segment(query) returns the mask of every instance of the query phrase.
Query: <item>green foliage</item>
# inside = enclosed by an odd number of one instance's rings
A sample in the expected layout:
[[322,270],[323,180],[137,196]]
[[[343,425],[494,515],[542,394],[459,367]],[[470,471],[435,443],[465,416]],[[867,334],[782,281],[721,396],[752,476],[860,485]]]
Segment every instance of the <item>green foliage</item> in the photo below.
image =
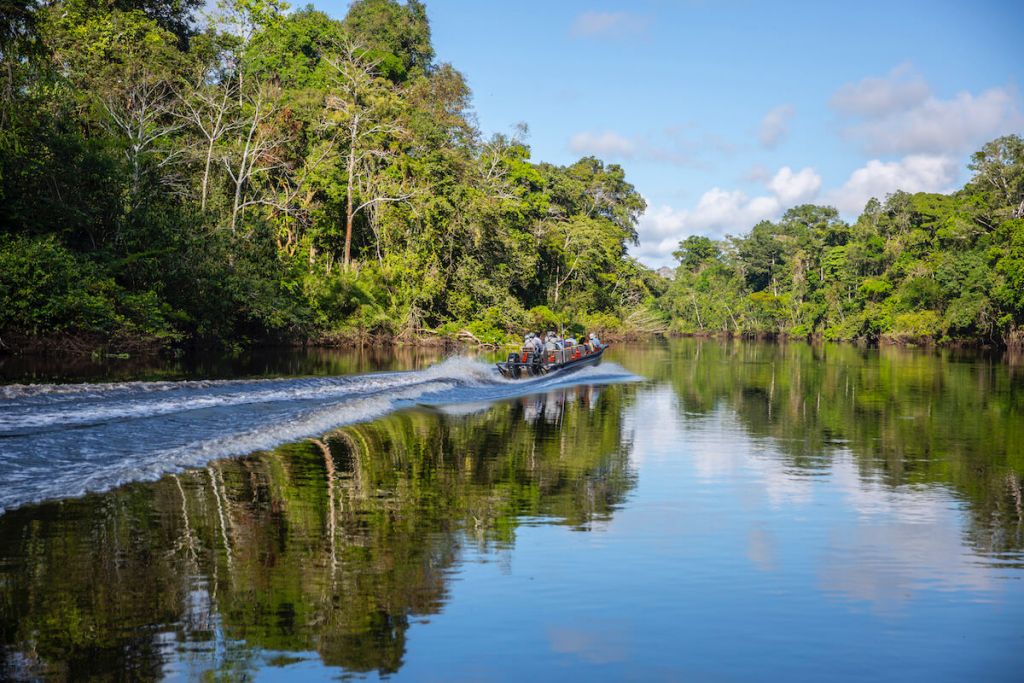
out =
[[721,249],[714,241],[707,237],[694,235],[687,238],[680,243],[680,249],[673,253],[682,267],[688,270],[695,270],[712,261],[718,261],[721,257]]
[[1018,344],[1024,324],[1024,163],[1024,142],[1013,134],[986,144],[972,159],[975,176],[961,191],[948,195],[897,192],[880,201],[872,199],[854,225],[844,223],[833,208],[805,205],[789,209],[778,223],[761,221],[746,235],[717,243],[705,237],[690,237],[679,244],[677,276],[657,306],[671,316],[671,329],[685,333],[820,335],[828,339],[888,339],[901,342],[979,340]]
[[403,5],[395,0],[356,0],[349,7],[344,24],[356,42],[364,47],[371,58],[379,62],[383,74],[394,82],[402,81],[409,77],[414,69],[423,74],[430,69],[434,53],[424,4],[418,0],[407,0]]
[[624,326],[622,321],[613,314],[601,312],[594,312],[580,316],[580,321],[584,330],[591,332],[595,332],[600,335],[610,333],[614,334],[624,331]]
[[[637,482],[623,441],[629,436],[623,416],[628,387],[613,386],[592,394],[573,392],[500,403],[493,411],[451,417],[430,411],[407,411],[244,458],[217,461],[196,469],[103,494],[50,503],[43,513],[27,508],[0,516],[0,539],[6,558],[0,570],[0,623],[8,659],[29,662],[17,670],[38,678],[62,678],[71,670],[80,678],[110,678],[130,669],[144,679],[159,677],[165,666],[164,651],[145,642],[153,624],[176,624],[181,640],[224,643],[217,656],[190,663],[191,679],[251,679],[257,671],[249,651],[274,651],[274,664],[315,651],[329,667],[343,667],[345,676],[374,673],[381,678],[398,671],[407,655],[405,635],[415,619],[439,613],[447,597],[453,566],[476,549],[466,549],[467,530],[481,548],[510,548],[522,522],[542,518],[575,530],[608,520]],[[199,575],[210,588],[203,613],[217,620],[217,634],[193,619],[195,599],[180,577]],[[554,415],[564,439],[551,439]]]
[[529,319],[530,329],[536,332],[542,330],[557,329],[564,322],[551,309],[544,305],[532,307],[529,311]]
[[152,291],[130,292],[121,287],[95,263],[76,255],[61,245],[52,237],[41,238],[11,237],[0,239],[0,329],[25,334],[84,332],[101,338],[115,335],[172,340],[176,338],[168,319],[170,310]]
[[127,338],[237,346],[261,341],[320,340],[366,335],[413,336],[424,330],[469,331],[494,343],[555,323],[614,334],[687,333],[822,335],[832,338],[1020,339],[1024,334],[1024,142],[1014,134],[989,142],[972,157],[973,179],[952,195],[898,193],[868,202],[860,218],[848,225],[833,208],[803,204],[724,242],[696,235],[679,244],[677,277],[669,284],[627,254],[646,204],[620,167],[589,156],[566,166],[534,162],[521,132],[484,138],[472,123],[469,86],[453,66],[435,63],[426,10],[418,0],[358,0],[340,22],[310,7],[287,15],[280,0],[225,0],[208,23],[194,22],[195,0],[61,0],[51,3],[13,3],[0,29],[0,224],[10,305],[0,316],[0,335],[80,334],[100,341]]
[[[520,134],[484,139],[472,123],[469,89],[459,71],[435,60],[425,8],[415,0],[359,0],[341,22],[309,7],[287,15],[279,0],[224,0],[209,23],[192,24],[192,0],[152,0],[101,5],[89,0],[63,0],[45,5],[17,5],[4,35],[3,128],[0,141],[0,234],[13,236],[4,253],[21,264],[7,275],[18,280],[19,303],[0,319],[0,331],[43,336],[55,332],[111,339],[128,332],[155,340],[238,346],[260,341],[327,340],[366,335],[409,336],[425,330],[470,331],[492,344],[513,338],[539,322],[570,322],[583,315],[602,315],[608,330],[653,301],[665,285],[625,253],[645,204],[620,167],[589,156],[565,167],[533,162]],[[52,264],[60,288],[23,270],[35,257]]]

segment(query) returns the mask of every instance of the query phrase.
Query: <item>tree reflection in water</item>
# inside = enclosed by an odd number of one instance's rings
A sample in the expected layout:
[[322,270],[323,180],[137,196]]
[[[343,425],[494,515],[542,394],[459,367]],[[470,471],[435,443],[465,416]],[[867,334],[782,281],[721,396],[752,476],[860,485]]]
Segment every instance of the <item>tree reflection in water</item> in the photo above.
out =
[[994,354],[952,350],[932,351],[894,347],[873,349],[844,344],[773,344],[691,339],[679,339],[612,357],[631,371],[672,387],[687,430],[705,429],[707,419],[721,409],[736,417],[750,439],[770,439],[784,458],[783,464],[791,473],[809,475],[833,472],[837,459],[852,457],[862,482],[895,491],[911,486],[946,486],[968,505],[967,539],[976,553],[1007,557],[1017,566],[1024,549],[1024,366],[1018,353]]
[[325,664],[354,672],[396,672],[402,664],[409,620],[438,613],[447,599],[447,581],[468,542],[490,551],[513,545],[517,525],[528,516],[581,529],[610,516],[636,481],[628,463],[632,437],[624,431],[622,414],[631,389],[619,386],[603,389],[580,387],[491,406],[485,411],[415,409],[243,459],[219,461],[148,484],[134,484],[110,493],[22,508],[0,517],[0,639],[4,645],[0,678],[120,676],[147,680],[177,673],[190,678],[213,672],[230,676],[316,652]]
[[[454,576],[489,571],[474,558],[509,557],[518,540],[516,567],[557,564],[542,590],[570,593],[561,603],[549,594],[499,596],[492,606],[521,614],[505,636],[507,652],[535,654],[534,667],[588,665],[579,648],[605,662],[613,650],[623,665],[669,671],[709,652],[726,677],[747,678],[766,656],[800,679],[821,670],[862,671],[864,634],[886,634],[873,645],[872,661],[895,666],[915,656],[921,672],[947,673],[952,659],[932,659],[930,653],[987,664],[995,651],[1009,662],[1024,595],[1015,587],[1024,568],[1024,388],[1020,358],[823,345],[727,343],[679,339],[663,345],[611,350],[609,359],[650,380],[644,384],[580,387],[503,403],[417,408],[270,451],[98,495],[17,509],[0,518],[0,678],[232,677],[304,659],[347,674],[413,672],[457,656],[490,656],[477,625],[505,614],[466,615],[466,602],[450,599]],[[406,643],[411,627],[445,611],[444,618],[416,633],[418,646],[466,630],[452,653],[419,650]],[[547,655],[529,632],[561,607]],[[761,632],[779,636],[779,649],[758,649]],[[599,537],[565,533],[598,526],[609,532]],[[524,671],[503,661],[495,662],[511,678]],[[865,605],[886,616],[871,621],[858,611]],[[495,590],[506,591],[526,576],[517,573]],[[681,623],[690,636],[668,647]],[[622,575],[637,579],[607,591]],[[969,630],[964,652],[955,649]]]

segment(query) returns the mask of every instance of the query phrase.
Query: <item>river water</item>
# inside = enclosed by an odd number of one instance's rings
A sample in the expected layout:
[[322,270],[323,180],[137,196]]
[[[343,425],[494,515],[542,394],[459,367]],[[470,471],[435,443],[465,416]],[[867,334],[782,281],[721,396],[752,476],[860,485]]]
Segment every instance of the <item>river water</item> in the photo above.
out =
[[244,361],[74,368],[72,384],[48,384],[60,371],[23,365],[0,368],[8,379],[35,381],[0,388],[0,679],[392,679],[422,681],[618,680],[1020,680],[1024,650],[1024,368],[1012,357],[841,347],[683,341],[610,349],[603,364],[572,375],[517,383],[500,380],[486,360],[425,354],[287,353]]

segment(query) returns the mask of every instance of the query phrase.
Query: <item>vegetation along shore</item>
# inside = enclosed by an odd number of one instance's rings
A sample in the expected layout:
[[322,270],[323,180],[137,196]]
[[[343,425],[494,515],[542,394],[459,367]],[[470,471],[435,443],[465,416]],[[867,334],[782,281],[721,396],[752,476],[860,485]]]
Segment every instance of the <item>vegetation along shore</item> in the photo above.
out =
[[675,333],[929,343],[1024,345],[1024,141],[1015,134],[989,142],[973,156],[971,181],[953,194],[894,194],[871,201],[851,224],[829,206],[793,206],[779,221],[735,226],[736,238],[689,237],[679,245],[678,267],[665,278],[629,256],[646,203],[619,166],[590,156],[563,167],[531,159],[527,129],[485,136],[474,124],[469,87],[456,67],[435,60],[425,7],[418,1],[356,0],[341,22],[311,8],[292,11],[275,0],[234,0],[196,21],[208,8],[198,0],[144,0],[109,4],[70,0],[42,4],[14,0],[4,14],[0,46],[0,353],[50,349],[120,353],[188,346],[238,347],[255,344],[439,343],[449,340],[498,345],[555,325],[598,331],[607,339]]

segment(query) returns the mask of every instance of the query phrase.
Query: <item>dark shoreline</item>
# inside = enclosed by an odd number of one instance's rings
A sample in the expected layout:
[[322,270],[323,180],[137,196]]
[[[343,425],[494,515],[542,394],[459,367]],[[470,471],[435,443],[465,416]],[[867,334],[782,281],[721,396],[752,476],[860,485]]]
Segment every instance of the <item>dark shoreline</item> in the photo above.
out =
[[[228,354],[259,350],[288,349],[326,349],[355,350],[367,348],[412,348],[450,351],[469,348],[484,349],[501,349],[515,344],[482,342],[462,335],[453,337],[430,334],[407,336],[364,334],[327,335],[312,339],[281,339],[239,340],[230,344],[218,343],[167,344],[164,340],[126,336],[104,337],[93,335],[61,334],[43,337],[19,334],[0,334],[0,357],[29,356],[80,358],[84,357],[118,359],[137,357],[177,356],[195,353],[217,353]],[[760,341],[784,343],[799,342],[812,344],[839,343],[865,347],[899,347],[910,348],[1018,351],[1024,349],[1024,335],[1006,342],[989,339],[963,339],[939,341],[929,337],[912,338],[883,335],[877,338],[827,339],[822,334],[800,335],[761,332],[736,334],[730,331],[706,331],[702,332],[670,332],[666,334],[602,332],[600,337],[609,342],[622,343],[641,342],[672,338]]]
[[[508,348],[516,344],[485,343],[475,339],[427,334],[406,337],[366,334],[322,337],[314,340],[245,340],[233,345],[196,343],[179,345],[165,345],[154,339],[104,338],[92,335],[60,335],[44,338],[25,335],[0,335],[0,360],[54,361],[60,365],[126,365],[155,360],[172,360],[198,357],[227,359],[284,352],[351,351],[355,352],[392,353],[398,350],[433,351],[442,356],[466,350],[493,351]],[[863,348],[898,348],[930,350],[954,350],[1007,353],[1016,358],[1024,348],[1023,340],[1015,339],[1008,344],[982,339],[937,341],[930,338],[907,339],[883,336],[878,339],[826,339],[821,335],[796,336],[783,333],[761,333],[737,334],[721,331],[692,333],[644,334],[627,334],[603,333],[600,338],[611,343],[647,343],[672,339],[706,339],[720,341],[768,342],[781,344],[802,343],[817,346],[823,344],[847,344]]]

